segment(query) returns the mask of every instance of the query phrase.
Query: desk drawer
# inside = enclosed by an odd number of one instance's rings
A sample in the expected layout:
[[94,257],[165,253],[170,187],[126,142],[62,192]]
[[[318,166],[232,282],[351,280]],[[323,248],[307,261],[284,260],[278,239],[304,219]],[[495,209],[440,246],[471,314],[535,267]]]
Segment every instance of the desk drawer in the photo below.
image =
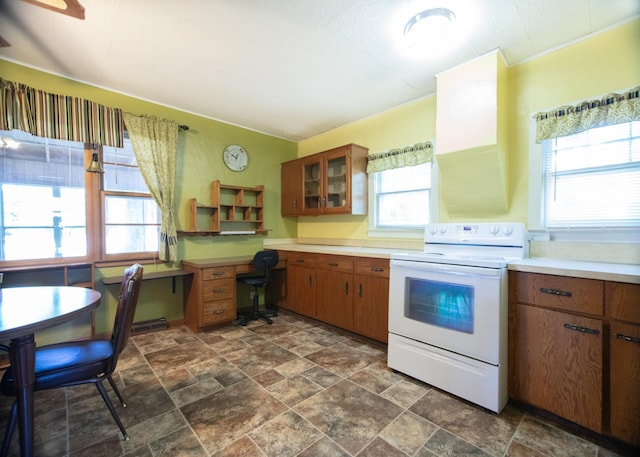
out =
[[236,281],[234,277],[228,279],[224,279],[208,281],[203,281],[203,301],[207,302],[215,300],[232,299],[235,297],[235,293]]
[[235,270],[233,266],[222,266],[220,267],[207,268],[203,269],[203,281],[216,280],[230,278],[235,278]]
[[231,321],[236,318],[234,299],[229,299],[225,300],[221,300],[203,303],[201,319],[200,325],[207,325],[220,322]]

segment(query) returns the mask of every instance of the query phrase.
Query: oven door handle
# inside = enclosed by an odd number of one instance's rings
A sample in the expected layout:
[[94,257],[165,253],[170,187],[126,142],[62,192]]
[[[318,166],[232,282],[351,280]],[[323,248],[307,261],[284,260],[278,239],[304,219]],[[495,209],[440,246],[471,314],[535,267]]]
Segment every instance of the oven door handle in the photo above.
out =
[[397,260],[392,259],[390,262],[390,274],[394,269],[408,269],[418,273],[422,273],[435,272],[439,273],[472,276],[492,277],[499,278],[503,269],[497,268],[478,267],[458,265],[413,261]]

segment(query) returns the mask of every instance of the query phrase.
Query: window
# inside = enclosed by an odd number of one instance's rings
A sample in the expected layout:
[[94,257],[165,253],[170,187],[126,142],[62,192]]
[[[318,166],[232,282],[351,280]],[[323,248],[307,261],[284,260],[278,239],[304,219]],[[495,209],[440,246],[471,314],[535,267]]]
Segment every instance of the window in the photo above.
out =
[[105,255],[157,251],[159,244],[161,215],[157,204],[150,194],[138,167],[130,141],[125,134],[123,149],[103,146],[104,176],[103,205],[104,209],[104,234]]
[[543,223],[545,228],[572,227],[625,227],[640,226],[640,121],[637,121],[592,129],[573,135],[544,140],[542,144],[543,166]]
[[104,148],[105,175],[85,173],[85,168],[92,151],[81,143],[35,137],[26,133],[15,131],[0,131],[0,261],[24,261],[48,259],[82,258],[92,260],[115,260],[134,257],[138,259],[153,256],[158,248],[160,213],[143,180],[134,158],[130,143],[126,140],[124,149]]
[[435,162],[428,162],[423,164],[370,173],[370,207],[369,230],[371,236],[392,237],[422,237],[425,225],[434,220],[432,215],[437,213],[437,193],[435,189],[435,181],[436,169]]

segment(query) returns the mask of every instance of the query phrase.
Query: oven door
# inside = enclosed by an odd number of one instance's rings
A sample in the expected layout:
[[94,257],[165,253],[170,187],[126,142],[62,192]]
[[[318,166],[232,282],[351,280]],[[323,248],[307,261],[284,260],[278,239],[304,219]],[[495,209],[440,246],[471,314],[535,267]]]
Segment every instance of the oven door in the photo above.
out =
[[390,271],[389,310],[389,332],[495,365],[500,364],[500,342],[506,344],[506,316],[507,312],[506,293],[506,270],[502,268],[488,268],[431,263],[418,261],[392,260]]

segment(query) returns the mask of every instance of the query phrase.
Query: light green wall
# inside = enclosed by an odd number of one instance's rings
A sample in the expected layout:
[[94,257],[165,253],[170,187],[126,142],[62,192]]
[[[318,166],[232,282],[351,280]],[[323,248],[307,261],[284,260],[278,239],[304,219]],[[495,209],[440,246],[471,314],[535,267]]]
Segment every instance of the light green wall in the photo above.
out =
[[[530,119],[537,112],[586,99],[596,98],[611,91],[622,90],[640,83],[640,18],[546,55],[507,69],[507,118],[508,192],[509,208],[502,220],[528,222],[529,137]],[[426,140],[434,140],[437,148],[435,133],[436,105],[434,95],[372,117],[351,123],[299,143],[298,155],[303,156],[343,144],[354,142],[370,148],[370,154]],[[299,218],[298,236],[302,238],[336,238],[367,239],[368,217],[336,217],[330,218]],[[440,198],[440,222],[452,221],[446,207]],[[468,218],[475,221],[484,219],[473,213]],[[469,182],[467,191],[473,192],[474,183]],[[465,215],[460,215],[457,220],[465,219]]]
[[[296,143],[163,106],[39,71],[0,59],[0,78],[18,82],[49,92],[81,97],[109,106],[137,114],[153,115],[188,125],[190,129],[179,134],[179,140],[176,183],[178,229],[188,229],[187,200],[193,197],[204,203],[209,202],[210,181],[218,179],[224,184],[252,187],[265,185],[265,227],[270,230],[268,238],[296,237],[296,221],[280,217],[280,163],[295,158],[297,153]],[[186,259],[249,255],[262,248],[265,236],[200,236],[179,238],[179,258]],[[176,293],[172,293],[172,279],[146,281],[142,290],[136,315],[136,321],[165,317],[169,320],[182,319],[182,281],[179,277],[176,282]],[[102,303],[96,314],[97,333],[104,332],[110,329],[119,290],[118,286],[104,287],[99,279],[106,276],[122,276],[123,267],[97,269],[96,274],[96,286],[103,294]],[[246,170],[239,173],[230,171],[222,162],[222,151],[228,144],[241,144],[249,153],[249,164]],[[178,265],[161,265],[144,265],[145,273],[180,267]],[[60,328],[55,334],[66,334],[66,330]]]

